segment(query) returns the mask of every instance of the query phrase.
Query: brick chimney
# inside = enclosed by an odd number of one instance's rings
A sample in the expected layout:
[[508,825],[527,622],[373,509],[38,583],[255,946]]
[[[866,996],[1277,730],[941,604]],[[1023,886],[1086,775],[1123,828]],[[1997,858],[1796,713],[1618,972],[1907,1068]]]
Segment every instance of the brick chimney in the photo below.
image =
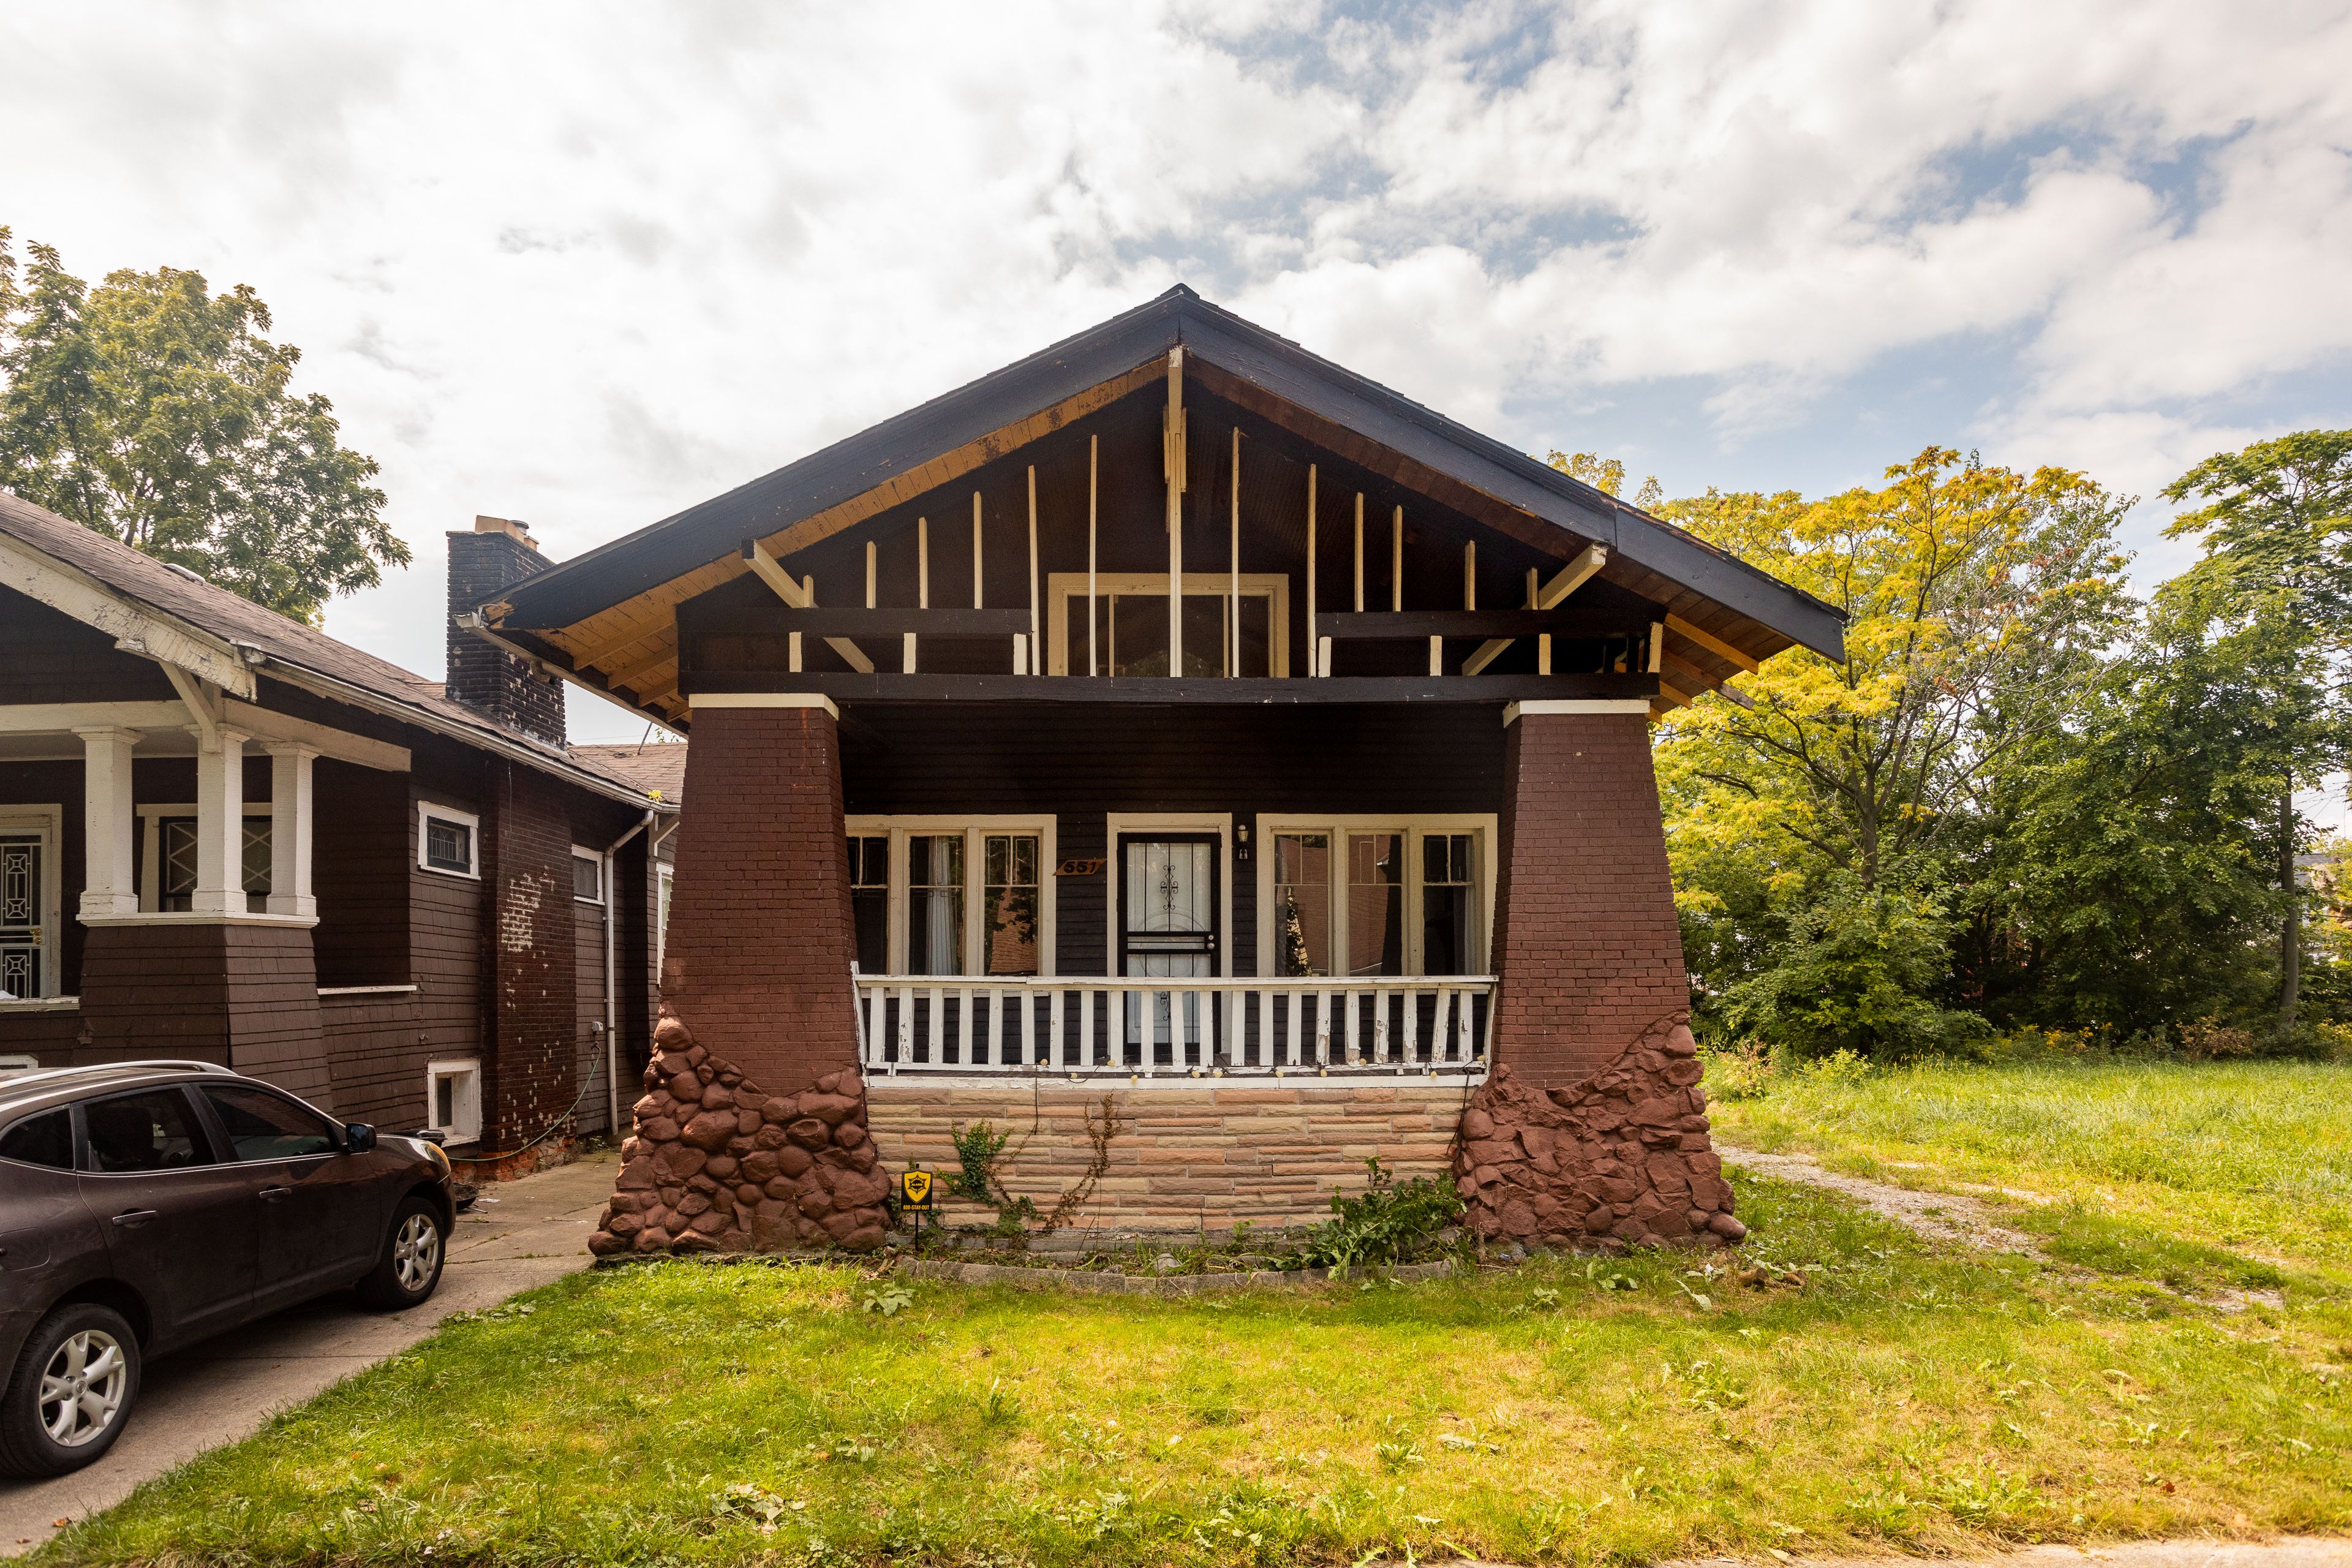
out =
[[448,532],[447,697],[487,715],[499,724],[558,746],[566,741],[564,693],[560,683],[534,673],[526,663],[457,626],[455,617],[503,588],[545,571],[552,563],[541,553],[522,521],[478,515],[472,531]]

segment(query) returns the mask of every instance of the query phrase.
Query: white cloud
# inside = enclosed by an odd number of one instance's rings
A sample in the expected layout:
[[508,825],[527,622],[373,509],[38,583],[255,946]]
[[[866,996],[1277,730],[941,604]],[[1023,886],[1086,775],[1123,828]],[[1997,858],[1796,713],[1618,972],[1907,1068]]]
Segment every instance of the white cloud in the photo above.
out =
[[0,222],[59,244],[84,272],[173,263],[258,287],[360,447],[378,456],[417,570],[331,613],[334,629],[424,669],[438,668],[439,533],[479,510],[528,517],[559,555],[609,540],[1191,278],[1204,292],[1456,416],[1528,443],[1573,439],[1576,414],[1687,382],[1667,478],[1736,483],[1761,453],[1816,450],[1809,489],[1869,475],[1846,451],[1862,380],[1916,357],[1927,374],[1958,344],[2006,344],[2011,366],[1964,419],[1911,441],[1986,439],[2011,460],[2065,460],[2146,491],[2204,451],[2275,428],[2281,378],[2336,375],[2352,343],[2339,258],[2352,252],[2352,20],[2326,5],[1769,3],[1675,8],[1620,0],[1556,9],[1489,2],[1391,21],[1243,0],[901,8],[420,5],[375,10],[261,4],[22,5],[0,16],[0,52],[17,66],[0,110]]

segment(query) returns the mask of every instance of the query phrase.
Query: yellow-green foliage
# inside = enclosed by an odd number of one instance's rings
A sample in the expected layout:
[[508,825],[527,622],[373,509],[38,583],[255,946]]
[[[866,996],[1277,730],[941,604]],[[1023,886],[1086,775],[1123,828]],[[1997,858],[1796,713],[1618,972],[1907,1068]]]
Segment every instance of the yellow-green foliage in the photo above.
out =
[[[1737,1258],[1557,1259],[1461,1281],[1166,1300],[1074,1298],[917,1283],[900,1310],[866,1310],[877,1287],[852,1268],[667,1264],[579,1276],[470,1321],[282,1418],[251,1442],[200,1458],[48,1548],[50,1563],[1353,1563],[1370,1556],[1592,1563],[1770,1552],[1956,1551],[2000,1541],[2352,1528],[2352,1403],[2343,1383],[2352,1318],[2333,1300],[2224,1315],[2154,1288],[2011,1258],[1942,1254],[1817,1192],[1741,1182],[1738,1199],[1755,1237]],[[1743,1288],[1726,1263],[1804,1282]]]

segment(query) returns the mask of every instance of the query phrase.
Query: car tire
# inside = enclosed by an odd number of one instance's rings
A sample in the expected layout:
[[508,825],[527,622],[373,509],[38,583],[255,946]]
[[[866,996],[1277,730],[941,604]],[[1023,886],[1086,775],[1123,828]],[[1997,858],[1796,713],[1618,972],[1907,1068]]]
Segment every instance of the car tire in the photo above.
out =
[[125,1426],[140,1390],[142,1358],[136,1335],[121,1314],[97,1303],[79,1302],[58,1307],[37,1324],[21,1350],[0,1400],[0,1473],[18,1477],[54,1476],[79,1468],[104,1456]]
[[411,1196],[396,1207],[378,1264],[359,1284],[358,1293],[362,1304],[378,1310],[397,1311],[421,1304],[434,1294],[446,1265],[448,1227],[437,1206],[423,1197]]

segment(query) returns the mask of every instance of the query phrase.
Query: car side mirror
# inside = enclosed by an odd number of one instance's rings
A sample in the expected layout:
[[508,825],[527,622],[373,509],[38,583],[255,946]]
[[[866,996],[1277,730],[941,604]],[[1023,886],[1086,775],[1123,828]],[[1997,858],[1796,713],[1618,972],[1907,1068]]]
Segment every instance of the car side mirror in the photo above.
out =
[[363,1123],[352,1123],[345,1126],[346,1151],[353,1153],[369,1152],[377,1146],[377,1132],[372,1125]]

